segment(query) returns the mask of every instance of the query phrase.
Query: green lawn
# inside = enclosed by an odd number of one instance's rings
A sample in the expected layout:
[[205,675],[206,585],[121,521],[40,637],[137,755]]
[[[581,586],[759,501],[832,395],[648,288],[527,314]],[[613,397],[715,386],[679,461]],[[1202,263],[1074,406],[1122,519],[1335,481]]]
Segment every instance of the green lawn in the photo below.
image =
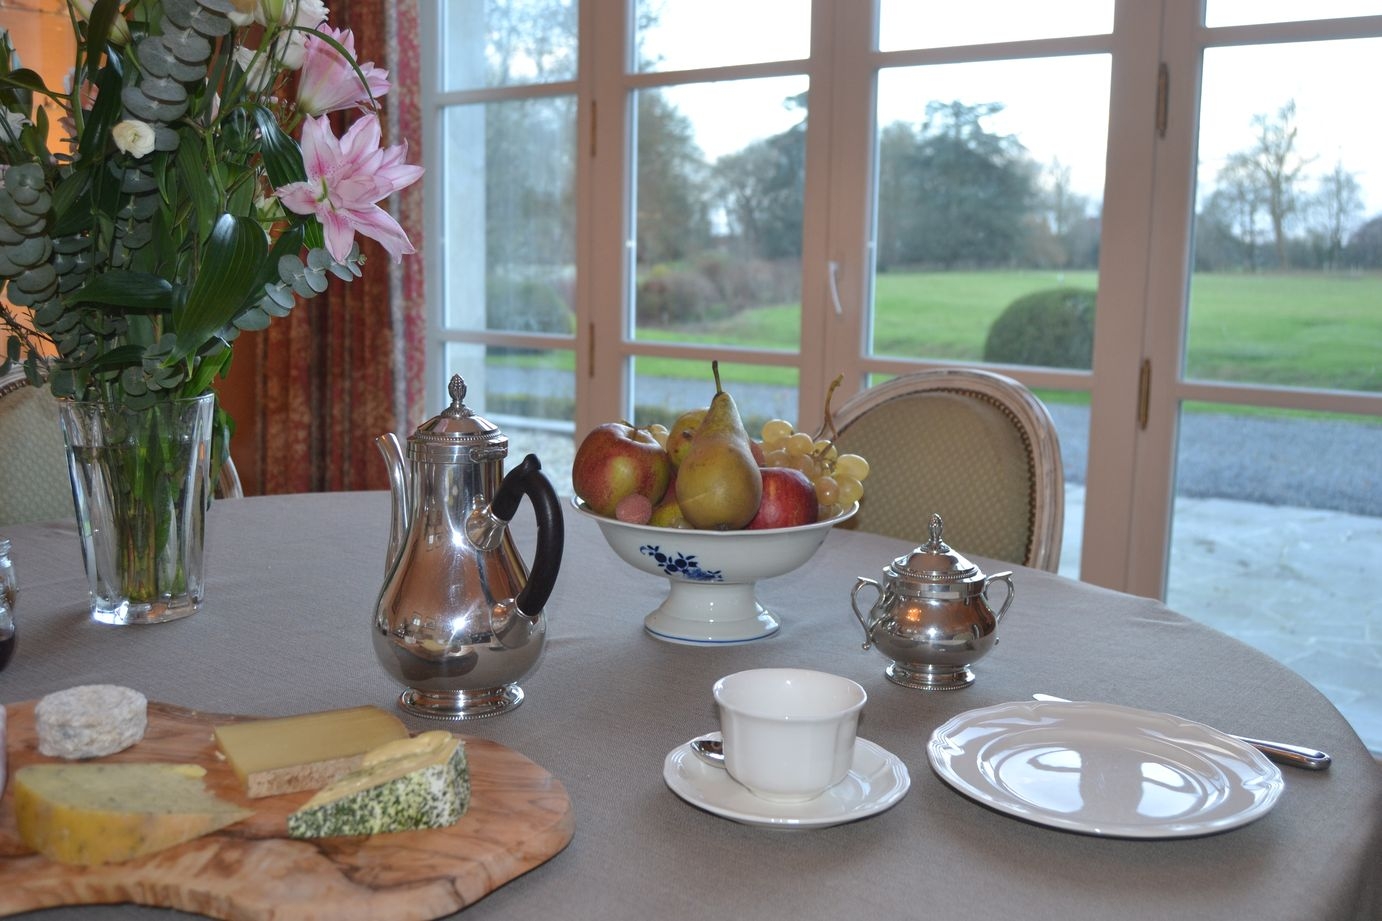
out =
[[[1382,392],[1382,272],[1360,275],[1300,273],[1296,274],[1199,274],[1193,282],[1188,340],[1188,368],[1191,378]],[[875,353],[880,355],[978,362],[989,327],[1009,303],[1026,293],[1057,286],[1095,287],[1097,279],[1094,272],[892,272],[876,278]],[[752,309],[729,319],[702,326],[665,331],[644,330],[644,338],[686,342],[723,342],[795,350],[801,323],[797,304]],[[730,380],[795,385],[794,369],[733,364],[724,368]],[[697,362],[642,357],[637,365],[640,374],[683,377],[707,372]]]

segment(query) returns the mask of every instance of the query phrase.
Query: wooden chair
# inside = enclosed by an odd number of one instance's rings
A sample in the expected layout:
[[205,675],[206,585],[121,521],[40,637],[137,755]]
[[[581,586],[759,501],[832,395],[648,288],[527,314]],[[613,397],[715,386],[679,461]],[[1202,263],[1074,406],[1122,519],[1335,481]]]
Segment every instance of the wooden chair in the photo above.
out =
[[927,540],[931,514],[943,516],[945,542],[959,551],[1056,572],[1059,565],[1063,519],[1063,469],[1057,433],[1046,407],[1020,382],[996,373],[974,369],[945,368],[907,374],[856,394],[833,414],[839,450],[863,455],[871,465],[859,513],[846,526],[921,542]]
[[73,501],[57,401],[47,389],[30,387],[21,367],[16,366],[7,374],[0,376],[0,526],[33,521],[73,517]]
[[[17,366],[0,378],[0,526],[50,519],[71,518],[74,514],[71,486],[57,400],[46,387],[36,388],[29,385],[22,368]],[[215,494],[219,498],[243,498],[243,488],[233,462],[228,456],[218,475]]]

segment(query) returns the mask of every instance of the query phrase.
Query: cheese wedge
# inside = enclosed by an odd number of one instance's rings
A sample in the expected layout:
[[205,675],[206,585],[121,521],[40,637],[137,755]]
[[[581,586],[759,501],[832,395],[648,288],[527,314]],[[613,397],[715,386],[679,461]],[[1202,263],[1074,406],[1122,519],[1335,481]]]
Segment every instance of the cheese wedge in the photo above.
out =
[[471,793],[464,743],[446,731],[430,731],[410,739],[391,742],[367,754],[360,767],[319,791],[302,808],[288,816],[288,830],[291,837],[304,838],[369,834],[443,827],[456,823],[468,808]]
[[196,765],[163,763],[34,764],[18,769],[12,779],[15,816],[20,837],[29,847],[51,859],[67,864],[92,865],[124,861],[163,850],[242,820],[254,813],[207,793],[202,780],[206,770]]
[[408,738],[408,729],[397,717],[377,707],[364,706],[281,718],[250,721],[219,726],[215,729],[215,739],[249,796],[254,798],[319,788],[357,767],[365,753],[390,741]]

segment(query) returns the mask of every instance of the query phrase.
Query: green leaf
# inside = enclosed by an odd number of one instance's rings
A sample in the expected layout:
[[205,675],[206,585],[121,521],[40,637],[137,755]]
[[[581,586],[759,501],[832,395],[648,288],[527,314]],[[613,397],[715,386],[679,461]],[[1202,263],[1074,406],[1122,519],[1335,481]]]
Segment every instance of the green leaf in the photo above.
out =
[[128,271],[98,273],[64,298],[63,303],[68,306],[78,304],[93,304],[99,307],[118,307],[129,311],[153,313],[166,313],[173,309],[173,289],[167,280],[152,274]]
[[180,133],[180,141],[176,154],[176,179],[175,188],[164,190],[164,199],[173,201],[177,192],[185,193],[190,202],[196,222],[197,239],[206,239],[222,213],[220,191],[205,158],[205,149],[199,136],[189,128],[184,128]]
[[122,103],[120,98],[123,86],[122,75],[117,67],[109,64],[97,72],[93,81],[98,92],[92,109],[87,112],[78,149],[85,152],[96,152],[93,164],[105,159],[98,154],[107,149],[111,130],[118,121],[123,111]]
[[305,181],[307,177],[300,148],[281,128],[274,113],[266,106],[258,105],[253,110],[259,127],[261,154],[269,180],[276,189],[294,182]]
[[196,364],[194,374],[189,378],[185,390],[185,395],[193,396],[206,392],[211,386],[212,382],[217,375],[222,374],[229,364],[232,354],[231,348],[222,346],[220,351],[214,351],[202,357]]
[[90,170],[75,170],[58,183],[53,192],[53,207],[55,221],[51,234],[55,237],[64,237],[77,235],[90,229],[92,225],[90,213],[91,202],[90,185]]
[[223,213],[218,220],[203,250],[200,266],[184,304],[174,308],[172,326],[177,335],[178,345],[169,361],[176,361],[196,353],[220,328],[231,321],[255,287],[256,271],[266,256],[268,247],[264,232],[253,219]]
[[88,18],[87,35],[88,54],[95,58],[108,42],[111,29],[116,17],[120,15],[120,0],[97,0],[92,9]]
[[30,69],[24,68],[7,72],[0,72],[0,86],[23,90],[30,93],[38,93],[50,96],[57,96],[45,86],[42,76]]

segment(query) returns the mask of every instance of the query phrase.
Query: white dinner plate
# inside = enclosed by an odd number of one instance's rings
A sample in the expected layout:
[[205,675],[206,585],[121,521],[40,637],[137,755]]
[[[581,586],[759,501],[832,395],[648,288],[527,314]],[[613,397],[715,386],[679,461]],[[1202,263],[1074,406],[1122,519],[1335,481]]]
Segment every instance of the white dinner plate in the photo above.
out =
[[863,739],[856,739],[854,763],[846,778],[814,799],[799,803],[780,803],[763,800],[738,783],[722,768],[707,764],[686,743],[674,749],[665,757],[663,775],[669,788],[687,802],[720,816],[749,825],[789,829],[823,828],[854,821],[884,811],[902,798],[910,787],[910,774],[899,758],[876,744]]
[[1210,834],[1238,827],[1261,817],[1275,804],[1285,786],[1280,771],[1253,747],[1207,726],[1165,714],[1101,703],[1032,701],[1003,704],[961,713],[934,731],[927,750],[935,773],[959,791],[992,808],[1035,823],[1086,834],[1138,838],[1173,838]]

